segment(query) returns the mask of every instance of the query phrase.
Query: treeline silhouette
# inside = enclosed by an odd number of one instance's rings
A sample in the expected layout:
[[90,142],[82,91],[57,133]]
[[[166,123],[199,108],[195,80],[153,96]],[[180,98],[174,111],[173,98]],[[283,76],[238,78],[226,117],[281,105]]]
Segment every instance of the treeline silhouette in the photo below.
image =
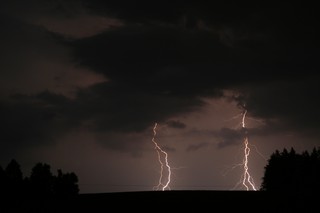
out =
[[278,149],[271,155],[267,165],[265,166],[265,170],[264,175],[262,179],[261,190],[264,191],[272,191],[295,192],[315,192],[320,190],[320,148],[314,148],[311,153],[304,151],[300,154],[296,153],[296,152],[292,147],[289,152],[285,147],[281,153]]
[[63,197],[71,197],[77,195],[79,192],[78,179],[77,175],[73,172],[63,173],[61,169],[57,169],[57,175],[52,174],[50,165],[45,163],[37,162],[32,169],[30,177],[24,177],[19,163],[13,158],[4,169],[0,165],[0,193],[1,197],[28,197],[43,198],[54,197],[58,198]]

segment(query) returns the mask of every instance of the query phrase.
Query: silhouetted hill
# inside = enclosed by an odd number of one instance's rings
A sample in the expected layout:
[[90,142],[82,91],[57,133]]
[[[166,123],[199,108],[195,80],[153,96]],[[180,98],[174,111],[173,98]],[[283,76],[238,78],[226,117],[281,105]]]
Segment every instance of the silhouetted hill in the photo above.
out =
[[27,198],[6,203],[9,211],[16,212],[58,212],[88,212],[92,213],[99,212],[120,212],[124,211],[145,212],[151,212],[155,211],[168,212],[173,210],[202,212],[230,211],[245,212],[316,212],[317,204],[315,201],[317,196],[312,194],[278,193],[259,191],[186,191],[181,190],[177,191],[152,191],[130,192],[121,192],[90,194],[80,194],[76,197],[65,199],[35,199]]

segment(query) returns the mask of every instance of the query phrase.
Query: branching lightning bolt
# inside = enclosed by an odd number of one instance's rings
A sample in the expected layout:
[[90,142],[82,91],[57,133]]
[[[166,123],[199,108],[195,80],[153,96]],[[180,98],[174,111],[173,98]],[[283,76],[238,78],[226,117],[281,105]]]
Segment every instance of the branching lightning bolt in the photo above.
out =
[[[250,154],[250,150],[249,145],[248,147],[249,142],[245,125],[245,120],[247,112],[246,108],[243,113],[242,120],[242,127],[245,131],[244,145],[245,145],[244,151],[244,155],[243,164],[244,172],[242,178],[243,178],[242,181],[243,186],[245,187],[247,191],[251,189],[249,188],[251,187],[255,192],[256,190],[256,188],[252,177],[249,172],[248,163],[248,159]],[[247,185],[250,185],[250,187],[249,186]]]
[[[157,124],[156,122],[153,128],[153,135],[152,142],[154,143],[156,151],[157,151],[158,159],[159,162],[161,166],[160,171],[160,176],[159,180],[158,185],[154,187],[155,190],[159,190],[161,187],[162,191],[163,191],[167,189],[170,189],[169,185],[171,180],[171,167],[169,166],[168,159],[168,155],[158,144],[155,140]],[[168,173],[167,180],[164,184],[163,179],[164,166],[166,166]],[[163,163],[162,156],[164,156],[164,161]]]

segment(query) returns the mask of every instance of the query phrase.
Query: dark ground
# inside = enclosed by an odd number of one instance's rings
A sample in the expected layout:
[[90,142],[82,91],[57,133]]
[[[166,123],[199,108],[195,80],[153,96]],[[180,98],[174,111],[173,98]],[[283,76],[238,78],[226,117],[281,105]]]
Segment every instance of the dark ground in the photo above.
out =
[[155,191],[104,193],[96,194],[81,194],[74,198],[56,199],[47,199],[43,198],[39,199],[23,198],[25,199],[6,201],[0,211],[1,213],[10,212],[32,213],[41,212],[51,213],[62,212],[88,212],[92,213],[99,212],[148,212],[170,212],[174,211],[201,212],[226,212],[230,211],[245,212],[315,212],[319,212],[319,201],[318,194],[302,193],[270,193],[259,191],[182,191]]

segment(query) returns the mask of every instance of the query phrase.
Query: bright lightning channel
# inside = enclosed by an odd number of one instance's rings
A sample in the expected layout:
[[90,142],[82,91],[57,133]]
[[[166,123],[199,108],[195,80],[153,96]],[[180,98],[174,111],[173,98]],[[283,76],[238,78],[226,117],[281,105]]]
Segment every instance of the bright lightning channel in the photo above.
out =
[[247,191],[250,190],[250,186],[252,190],[256,191],[256,188],[252,177],[249,172],[248,161],[250,153],[249,142],[247,135],[247,133],[245,123],[246,113],[247,115],[247,110],[245,109],[243,113],[242,120],[242,127],[245,131],[244,144],[245,146],[244,151],[244,155],[243,164],[244,172],[242,176],[242,184],[246,189]]
[[[160,175],[158,185],[154,187],[155,190],[159,190],[161,187],[162,191],[163,191],[167,189],[171,190],[170,189],[169,185],[171,180],[171,167],[169,166],[168,159],[168,155],[158,144],[155,140],[155,137],[157,133],[156,131],[157,125],[157,123],[156,122],[153,128],[153,135],[152,142],[154,143],[156,151],[157,151],[158,159],[159,162],[161,167],[160,170]],[[166,166],[168,173],[167,180],[166,182],[163,180],[164,166]],[[163,157],[161,156],[164,156],[164,163],[162,159]]]

